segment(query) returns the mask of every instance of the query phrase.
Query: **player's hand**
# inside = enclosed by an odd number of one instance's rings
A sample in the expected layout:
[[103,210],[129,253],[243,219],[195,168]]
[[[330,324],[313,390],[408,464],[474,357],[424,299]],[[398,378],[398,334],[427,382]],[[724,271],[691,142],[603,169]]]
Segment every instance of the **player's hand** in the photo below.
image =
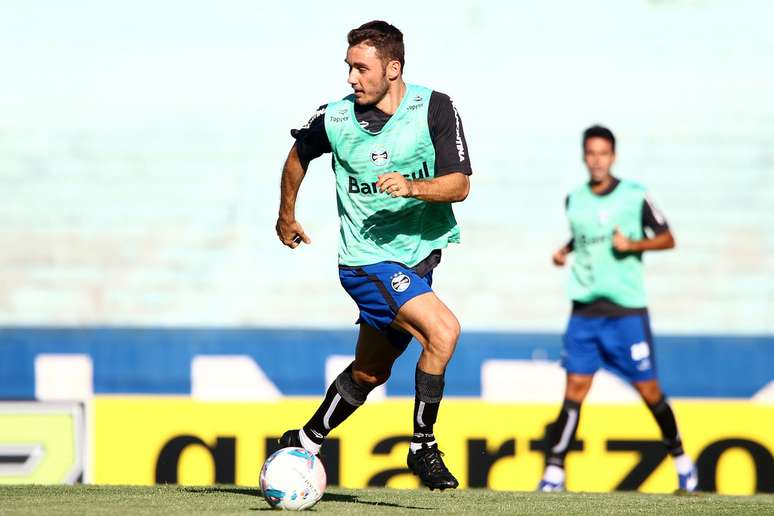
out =
[[623,253],[628,252],[633,250],[632,241],[623,234],[618,227],[616,227],[613,236],[613,246],[616,251]]
[[306,244],[310,244],[311,240],[305,233],[301,225],[296,220],[288,220],[281,217],[277,221],[275,228],[278,236],[281,242],[292,249],[294,249],[299,246],[302,241]]
[[555,266],[560,267],[565,266],[567,259],[567,251],[565,247],[562,247],[552,254],[552,259]]
[[391,172],[378,176],[377,185],[381,192],[386,193],[393,197],[411,197],[413,193],[412,183],[401,174],[397,172]]

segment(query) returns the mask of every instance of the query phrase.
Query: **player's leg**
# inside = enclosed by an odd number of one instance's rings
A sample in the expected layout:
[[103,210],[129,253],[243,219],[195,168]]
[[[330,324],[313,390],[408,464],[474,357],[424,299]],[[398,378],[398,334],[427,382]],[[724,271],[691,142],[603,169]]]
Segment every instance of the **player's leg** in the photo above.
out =
[[[325,436],[359,407],[373,388],[387,380],[394,360],[406,349],[411,339],[409,334],[392,329],[390,325],[394,318],[402,296],[409,296],[415,292],[423,292],[431,288],[414,275],[415,281],[411,281],[412,273],[391,261],[362,267],[340,267],[339,272],[341,284],[358,306],[360,315],[358,322],[360,326],[355,361],[342,372],[328,388],[324,399],[313,416],[301,430],[288,430],[280,440],[280,444],[287,446],[302,446],[310,452],[318,453]],[[408,278],[407,282],[393,281],[397,274]]]
[[596,318],[572,316],[563,340],[563,365],[567,372],[564,400],[556,420],[548,428],[547,434],[545,470],[538,486],[538,491],[563,491],[565,484],[565,458],[576,435],[580,419],[581,406],[591,387],[594,374],[601,364],[601,358],[598,347],[597,332],[600,321]]
[[678,474],[678,488],[690,492],[695,491],[698,481],[695,467],[691,459],[684,451],[675,416],[671,406],[662,392],[656,378],[632,383],[640,394],[657,423],[661,431],[663,441],[674,461]]
[[581,406],[592,384],[594,374],[576,374],[567,372],[565,394],[558,417],[549,427],[547,431],[546,456],[544,473],[538,486],[538,491],[563,491],[565,483],[565,459],[571,444],[575,439],[580,419]]
[[423,347],[415,372],[415,400],[413,418],[413,434],[407,460],[410,469],[420,476],[423,483],[432,489],[454,488],[458,486],[458,482],[445,465],[441,457],[434,433],[434,428],[444,391],[446,367],[453,354],[460,332],[459,322],[449,308],[432,292],[427,292],[409,300],[401,306],[393,325],[414,335]]
[[658,383],[653,350],[653,343],[648,314],[617,318],[611,321],[610,333],[615,342],[605,346],[610,350],[611,365],[629,379],[651,412],[661,431],[663,441],[674,460],[678,475],[678,488],[689,492],[694,492],[699,482],[693,462],[684,451],[675,416],[673,411]]
[[290,430],[284,434],[281,443],[290,446],[301,446],[313,453],[318,454],[325,437],[365,402],[368,395],[374,388],[385,383],[390,376],[392,365],[407,345],[409,338],[402,339],[403,343],[396,343],[396,338],[377,330],[365,322],[361,322],[356,351],[355,360],[340,373],[328,388],[324,399],[308,422],[299,430]]
[[582,374],[568,373],[566,379],[566,385],[564,399],[560,412],[549,434],[547,464],[552,464],[564,468],[564,461],[570,444],[575,437],[580,417],[581,406],[592,385],[593,374]]
[[662,391],[656,378],[638,381],[634,381],[633,386],[637,390],[650,411],[653,415],[661,431],[663,441],[669,452],[674,457],[678,457],[684,455],[682,443],[679,433],[675,416],[673,411]]

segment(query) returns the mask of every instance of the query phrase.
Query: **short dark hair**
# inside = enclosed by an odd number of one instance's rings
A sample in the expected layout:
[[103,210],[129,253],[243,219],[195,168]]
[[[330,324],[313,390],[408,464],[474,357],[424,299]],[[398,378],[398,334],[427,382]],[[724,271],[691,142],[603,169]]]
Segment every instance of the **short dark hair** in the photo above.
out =
[[591,138],[602,138],[610,142],[612,147],[613,152],[615,152],[616,142],[615,137],[611,130],[603,126],[599,125],[594,125],[585,130],[583,134],[583,145],[584,151],[587,141]]
[[348,43],[350,47],[363,43],[373,46],[376,50],[378,55],[385,64],[391,60],[396,60],[400,62],[402,72],[404,65],[404,50],[403,35],[401,31],[392,25],[384,21],[379,20],[375,20],[366,23],[350,31],[347,37]]

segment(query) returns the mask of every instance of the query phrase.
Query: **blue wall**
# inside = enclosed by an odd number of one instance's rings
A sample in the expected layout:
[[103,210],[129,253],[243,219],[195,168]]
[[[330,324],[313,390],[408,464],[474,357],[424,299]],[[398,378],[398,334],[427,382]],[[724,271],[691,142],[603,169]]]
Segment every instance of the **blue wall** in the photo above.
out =
[[[78,353],[91,355],[94,367],[94,389],[96,394],[190,394],[190,363],[195,354],[238,354],[251,356],[285,395],[318,395],[325,391],[325,358],[332,354],[352,354],[356,334],[354,330],[95,328],[2,328],[0,332],[0,398],[34,398],[34,358],[39,353]],[[656,337],[656,357],[664,389],[673,397],[750,397],[774,378],[774,337],[692,336],[665,336]],[[481,392],[480,365],[486,359],[529,359],[535,356],[558,361],[561,343],[559,334],[551,334],[467,332],[463,335],[447,374],[447,394],[455,396],[479,396]],[[413,395],[414,368],[420,348],[415,341],[396,364],[388,386],[389,395]]]

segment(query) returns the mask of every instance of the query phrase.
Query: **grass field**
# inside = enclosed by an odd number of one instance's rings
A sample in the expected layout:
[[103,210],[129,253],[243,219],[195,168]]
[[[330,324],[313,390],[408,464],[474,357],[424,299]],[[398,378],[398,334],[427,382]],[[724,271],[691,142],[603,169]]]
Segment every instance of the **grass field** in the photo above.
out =
[[[680,496],[627,493],[600,494],[580,493],[546,494],[476,490],[437,492],[422,490],[367,489],[355,490],[331,488],[311,511],[318,514],[463,514],[550,514],[554,516],[571,514],[774,514],[774,494],[742,497],[707,495]],[[271,511],[258,490],[231,486],[192,487],[178,486],[139,487],[135,486],[0,486],[0,515],[56,514],[61,515],[112,514],[152,515],[183,514],[253,514],[257,511]]]

